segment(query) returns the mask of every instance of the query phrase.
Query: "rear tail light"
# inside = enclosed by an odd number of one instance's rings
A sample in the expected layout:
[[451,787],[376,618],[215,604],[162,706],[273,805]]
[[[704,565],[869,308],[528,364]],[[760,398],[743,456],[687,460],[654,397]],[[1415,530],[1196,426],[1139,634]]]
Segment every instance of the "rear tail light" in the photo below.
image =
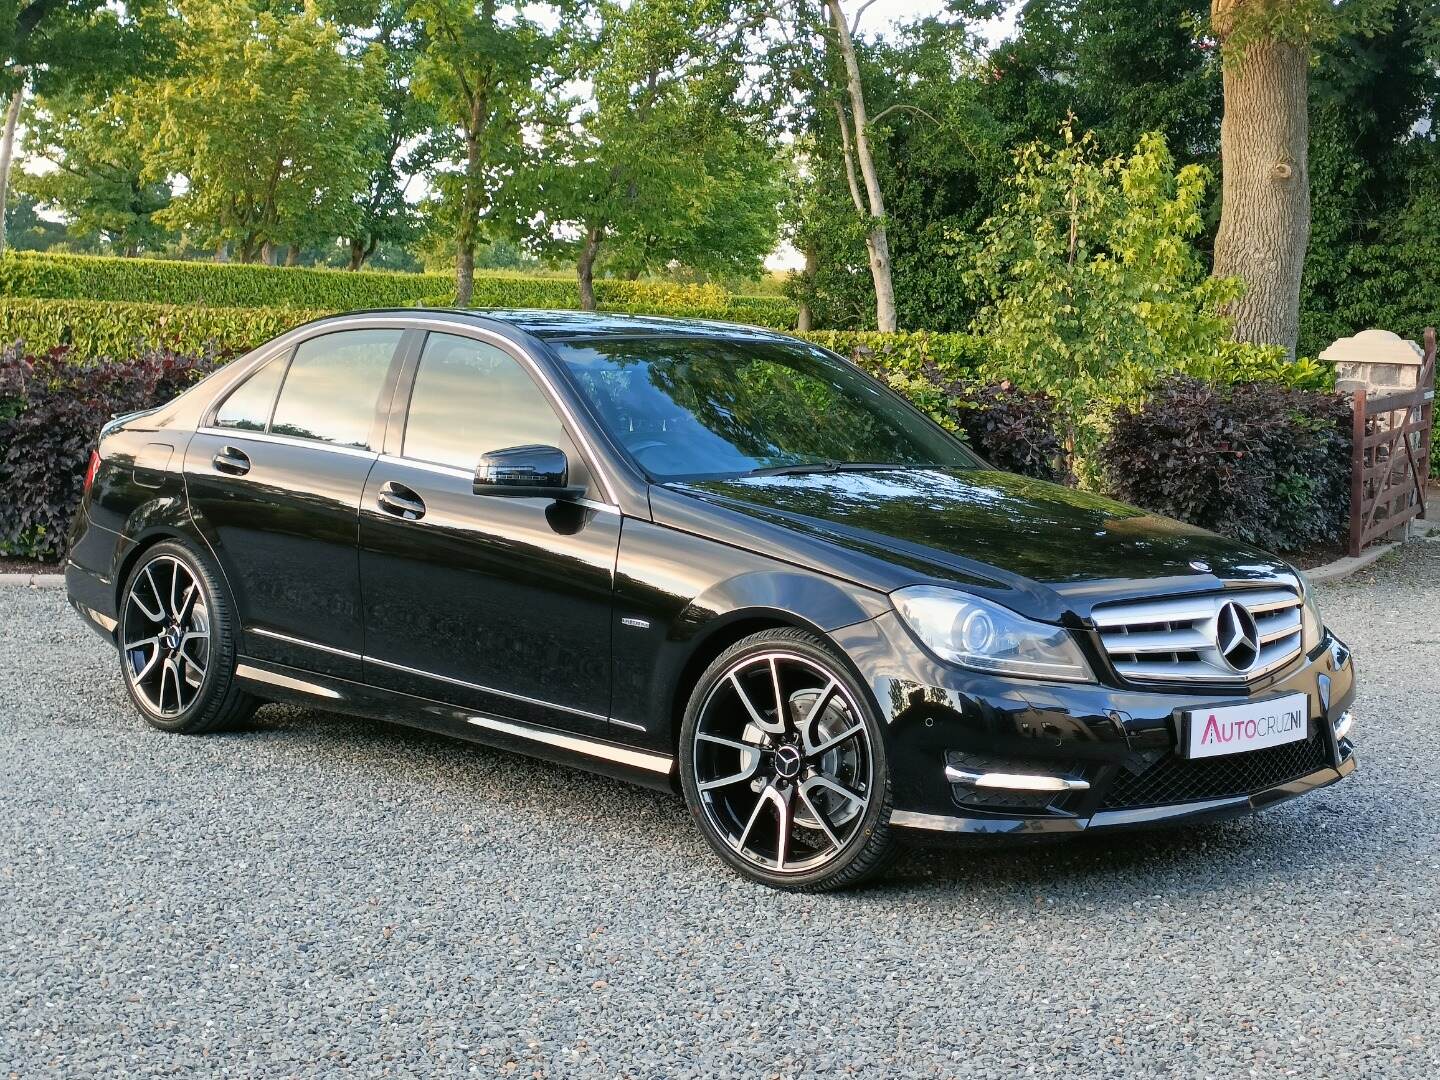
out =
[[92,486],[101,461],[98,451],[92,450],[88,462],[84,477],[83,488],[84,494],[88,495]]

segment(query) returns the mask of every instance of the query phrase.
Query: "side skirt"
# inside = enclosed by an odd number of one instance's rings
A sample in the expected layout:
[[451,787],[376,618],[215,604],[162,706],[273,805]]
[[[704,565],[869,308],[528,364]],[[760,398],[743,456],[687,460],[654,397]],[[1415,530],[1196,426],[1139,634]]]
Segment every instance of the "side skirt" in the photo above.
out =
[[501,716],[480,713],[435,700],[405,694],[242,656],[236,661],[236,679],[261,698],[379,719],[548,760],[661,790],[675,792],[675,762],[671,756]]

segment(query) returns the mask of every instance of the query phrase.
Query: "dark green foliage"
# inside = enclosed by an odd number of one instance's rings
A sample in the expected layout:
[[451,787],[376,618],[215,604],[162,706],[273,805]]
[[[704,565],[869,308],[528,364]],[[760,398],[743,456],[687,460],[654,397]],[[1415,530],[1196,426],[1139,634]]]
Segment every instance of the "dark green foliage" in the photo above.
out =
[[0,553],[51,560],[64,556],[68,527],[79,503],[89,453],[95,446],[100,428],[111,416],[144,409],[169,400],[215,367],[213,355],[149,351],[122,361],[96,359],[79,363],[64,349],[29,356],[18,346],[0,353],[0,489],[8,493],[0,503]]
[[1143,407],[1118,409],[1100,462],[1114,494],[1128,502],[1274,550],[1289,551],[1336,542],[1343,537],[1348,519],[1351,411],[1347,400],[1332,393],[1297,390],[1265,382],[1218,388],[1183,376],[1163,381]]

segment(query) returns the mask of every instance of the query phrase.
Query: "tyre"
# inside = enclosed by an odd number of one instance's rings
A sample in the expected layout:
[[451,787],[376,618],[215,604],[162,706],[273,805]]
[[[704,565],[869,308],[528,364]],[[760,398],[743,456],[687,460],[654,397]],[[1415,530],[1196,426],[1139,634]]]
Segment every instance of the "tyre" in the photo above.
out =
[[147,722],[162,731],[198,734],[239,723],[252,714],[259,701],[239,687],[234,677],[238,629],[228,591],[207,557],[183,541],[164,541],[145,551],[125,582],[117,631],[122,672],[128,694]]
[[722,859],[747,877],[775,888],[820,891],[852,886],[883,870],[898,849],[888,826],[892,803],[888,764],[880,724],[866,693],[824,641],[799,629],[780,629],[751,635],[726,650],[703,672],[688,704],[680,733],[680,771],[685,800],[705,839]]

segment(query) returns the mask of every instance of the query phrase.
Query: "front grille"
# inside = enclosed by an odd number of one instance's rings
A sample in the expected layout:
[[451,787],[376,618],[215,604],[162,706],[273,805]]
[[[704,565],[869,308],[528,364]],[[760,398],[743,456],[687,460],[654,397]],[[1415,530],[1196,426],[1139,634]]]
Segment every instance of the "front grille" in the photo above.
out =
[[1190,760],[1168,752],[1158,757],[1141,757],[1125,767],[1109,786],[1100,809],[1131,809],[1253,794],[1271,787],[1287,783],[1330,765],[1324,740],[1318,728],[1308,740],[1237,754]]
[[[1302,645],[1301,596],[1289,588],[1275,587],[1200,594],[1098,605],[1091,614],[1104,647],[1117,672],[1127,680],[1142,682],[1201,682],[1209,684],[1245,685],[1286,665],[1300,653]],[[1221,653],[1222,610],[1231,602],[1241,605],[1253,617],[1259,645],[1238,668]]]

